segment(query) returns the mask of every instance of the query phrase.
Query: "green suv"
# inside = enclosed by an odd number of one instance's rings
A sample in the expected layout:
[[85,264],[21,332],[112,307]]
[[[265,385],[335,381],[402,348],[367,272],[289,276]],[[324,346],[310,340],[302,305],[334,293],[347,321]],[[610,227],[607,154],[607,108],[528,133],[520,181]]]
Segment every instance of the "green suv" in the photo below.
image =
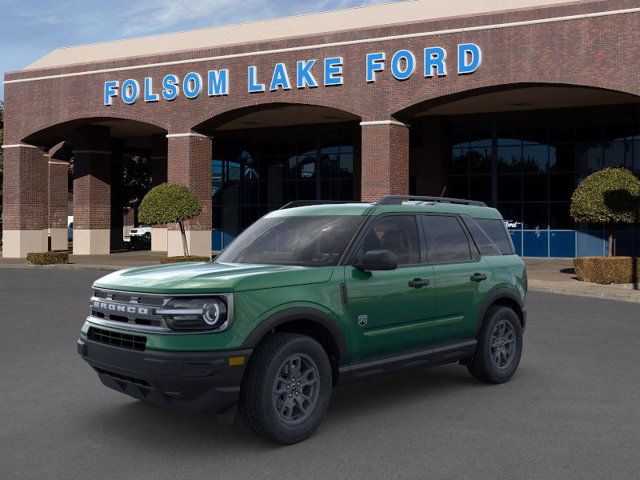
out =
[[525,299],[527,284],[525,265],[516,254],[499,211],[478,202],[436,197],[388,196],[376,203],[289,205],[266,215],[249,227],[212,262],[165,265],[128,269],[110,274],[94,282],[89,314],[78,341],[78,350],[106,386],[153,404],[212,412],[231,422],[238,407],[246,423],[260,436],[285,444],[299,442],[315,432],[327,410],[333,386],[407,368],[459,362],[477,379],[498,384],[510,379],[519,365],[526,319]]

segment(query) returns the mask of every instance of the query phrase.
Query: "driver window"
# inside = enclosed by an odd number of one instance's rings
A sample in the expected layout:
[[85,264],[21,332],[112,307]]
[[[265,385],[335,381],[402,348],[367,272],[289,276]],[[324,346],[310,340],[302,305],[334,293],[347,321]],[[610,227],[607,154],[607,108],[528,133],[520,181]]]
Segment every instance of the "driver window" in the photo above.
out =
[[403,215],[394,215],[381,218],[370,228],[365,237],[360,254],[362,255],[368,251],[375,250],[388,250],[394,253],[398,259],[398,265],[407,265],[420,263],[419,244],[416,221],[413,216]]

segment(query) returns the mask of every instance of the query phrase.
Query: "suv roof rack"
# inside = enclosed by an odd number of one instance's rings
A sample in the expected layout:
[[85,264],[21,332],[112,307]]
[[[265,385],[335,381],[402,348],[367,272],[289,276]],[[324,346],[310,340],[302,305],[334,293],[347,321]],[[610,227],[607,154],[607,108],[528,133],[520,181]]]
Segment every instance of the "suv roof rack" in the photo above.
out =
[[467,205],[480,206],[487,207],[486,203],[480,201],[476,201],[464,199],[447,197],[422,196],[408,195],[388,195],[381,198],[376,204],[377,206],[384,205],[400,205],[405,201],[420,201],[436,203],[445,203]]
[[350,201],[326,200],[295,200],[297,201],[292,201],[286,204],[279,208],[279,210],[293,208],[297,207],[318,205],[333,204],[359,203],[360,202]]

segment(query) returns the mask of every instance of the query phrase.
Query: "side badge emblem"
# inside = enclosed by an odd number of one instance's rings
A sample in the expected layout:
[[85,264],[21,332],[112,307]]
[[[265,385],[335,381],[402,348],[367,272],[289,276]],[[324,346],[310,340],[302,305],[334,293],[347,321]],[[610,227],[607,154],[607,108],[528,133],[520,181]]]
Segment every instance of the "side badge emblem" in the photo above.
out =
[[366,326],[366,325],[368,321],[368,316],[366,315],[359,315],[358,318],[358,322],[359,326],[363,327]]

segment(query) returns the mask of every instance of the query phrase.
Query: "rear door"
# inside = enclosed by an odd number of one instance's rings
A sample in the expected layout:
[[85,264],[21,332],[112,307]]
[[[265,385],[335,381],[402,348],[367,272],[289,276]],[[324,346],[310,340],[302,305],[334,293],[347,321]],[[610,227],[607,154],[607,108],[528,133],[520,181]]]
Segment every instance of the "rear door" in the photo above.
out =
[[421,215],[427,240],[427,252],[429,263],[434,267],[435,285],[435,315],[437,319],[437,325],[434,329],[434,343],[447,343],[474,337],[478,312],[492,281],[492,271],[490,266],[480,255],[460,217],[453,215]]
[[398,268],[390,271],[363,272],[351,266],[345,266],[345,278],[348,300],[348,314],[350,323],[352,362],[424,348],[432,342],[432,330],[431,323],[434,319],[433,267],[426,264],[423,245],[420,241],[420,226],[415,215],[391,214],[379,217],[367,228],[356,249],[355,260],[367,251],[383,249],[392,251],[398,258]]

